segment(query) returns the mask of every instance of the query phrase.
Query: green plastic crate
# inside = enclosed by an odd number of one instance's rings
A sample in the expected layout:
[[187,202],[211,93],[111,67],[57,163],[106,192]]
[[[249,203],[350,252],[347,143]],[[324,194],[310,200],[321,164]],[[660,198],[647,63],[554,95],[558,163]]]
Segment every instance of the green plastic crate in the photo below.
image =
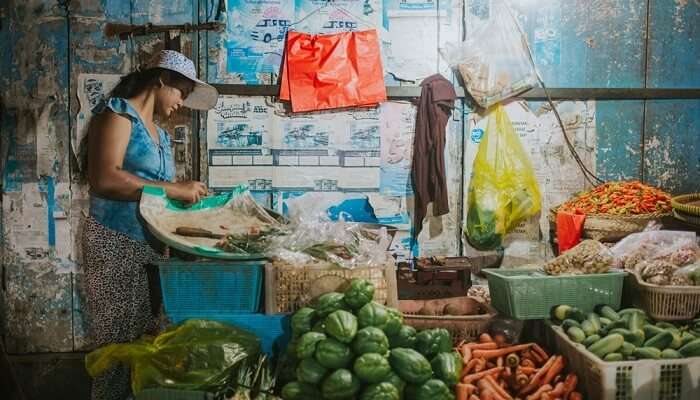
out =
[[181,390],[161,388],[148,388],[150,389],[145,389],[134,396],[135,400],[214,400],[214,394],[208,392],[200,391]]
[[577,307],[586,312],[591,312],[597,304],[607,304],[616,309],[620,307],[624,278],[627,273],[620,271],[613,271],[603,274],[552,276],[548,275],[541,269],[497,269],[495,270],[483,270],[487,276],[492,305],[503,315],[520,320],[549,318],[551,308],[556,305],[565,304]]

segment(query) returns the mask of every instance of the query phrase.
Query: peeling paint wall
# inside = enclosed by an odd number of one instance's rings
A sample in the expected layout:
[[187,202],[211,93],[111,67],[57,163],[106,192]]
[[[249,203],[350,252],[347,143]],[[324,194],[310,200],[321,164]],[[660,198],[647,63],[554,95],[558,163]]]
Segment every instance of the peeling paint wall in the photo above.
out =
[[[102,31],[106,22],[172,24],[214,21],[220,0],[91,0],[69,1],[47,0],[5,0],[0,7],[0,40],[4,50],[0,57],[2,211],[2,332],[8,351],[15,353],[68,352],[90,348],[82,307],[80,255],[76,240],[87,201],[86,187],[79,183],[76,155],[71,150],[76,133],[75,118],[79,110],[77,83],[80,73],[124,74],[166,45],[165,35],[134,38],[126,41],[106,38]],[[545,81],[551,87],[621,87],[700,88],[700,3],[696,0],[510,0],[533,48],[534,58]],[[670,101],[600,101],[595,103],[596,151],[591,161],[604,179],[643,178],[674,192],[700,191],[700,100]],[[450,124],[447,157],[451,214],[442,220],[443,234],[433,239],[421,238],[427,254],[458,254],[463,251],[461,241],[462,208],[465,142],[471,130],[468,104]],[[213,32],[168,35],[168,42],[196,60],[202,77],[217,83],[237,83],[238,77],[226,72],[225,35]],[[176,144],[177,176],[182,179],[200,174],[202,181],[207,178],[205,115],[198,122],[195,115],[184,112],[162,123],[168,131],[184,133],[185,142]],[[463,12],[469,21],[488,15],[490,0],[445,0],[437,2],[440,13],[433,28],[423,30],[437,48],[470,33],[470,25],[461,26]],[[437,56],[428,67],[453,79],[444,60]],[[406,25],[396,24],[388,26],[390,37],[401,37]],[[394,0],[372,0],[367,4],[378,9]],[[387,84],[415,85],[419,83],[389,79]],[[199,149],[199,163],[192,161],[192,149]],[[262,77],[262,83],[273,83],[275,75]]]

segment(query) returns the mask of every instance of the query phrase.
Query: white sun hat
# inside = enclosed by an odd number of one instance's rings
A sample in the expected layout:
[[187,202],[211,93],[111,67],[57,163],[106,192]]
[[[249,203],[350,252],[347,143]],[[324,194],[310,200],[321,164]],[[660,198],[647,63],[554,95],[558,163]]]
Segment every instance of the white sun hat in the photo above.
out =
[[162,50],[153,57],[147,65],[147,68],[161,68],[177,72],[181,74],[195,83],[194,89],[187,97],[184,101],[183,105],[191,109],[200,110],[208,110],[212,108],[216,105],[218,98],[218,92],[214,87],[198,79],[195,67],[193,61],[177,51],[169,50]]

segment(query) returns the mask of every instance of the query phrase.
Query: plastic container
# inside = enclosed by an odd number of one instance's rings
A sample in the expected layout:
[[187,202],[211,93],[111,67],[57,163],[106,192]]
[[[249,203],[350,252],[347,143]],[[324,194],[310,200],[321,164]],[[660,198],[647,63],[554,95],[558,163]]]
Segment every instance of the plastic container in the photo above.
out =
[[[491,321],[498,313],[491,306],[469,297],[455,297],[446,299],[424,300],[399,300],[398,309],[404,314],[404,323],[419,330],[437,328],[447,329],[451,334],[455,344],[464,341],[470,341],[478,338],[480,334],[487,332]],[[453,304],[459,312],[472,315],[443,315],[443,308],[448,304]],[[437,310],[438,315],[425,315],[421,314],[424,308]]]
[[646,311],[650,317],[657,320],[668,321],[689,320],[700,314],[700,287],[686,286],[667,286],[655,285],[644,282],[635,274],[630,274],[626,279],[631,291],[630,296],[638,306]]
[[214,394],[209,392],[199,391],[180,390],[160,388],[152,388],[148,389],[145,389],[134,396],[135,400],[214,400]]
[[487,276],[491,298],[491,304],[503,315],[520,320],[549,318],[551,308],[557,305],[564,304],[575,306],[586,312],[591,312],[597,304],[607,304],[616,309],[620,308],[624,277],[628,273],[616,270],[603,274],[571,275],[549,276],[541,269],[524,269],[506,269],[484,270]]
[[265,310],[267,314],[292,313],[307,304],[315,297],[325,292],[337,290],[354,278],[364,279],[369,281],[375,286],[374,301],[392,307],[396,307],[398,303],[397,297],[396,270],[393,261],[384,267],[347,269],[339,267],[322,267],[307,265],[280,265],[268,264],[265,268]]
[[265,261],[203,262],[169,261],[158,263],[165,312],[168,316],[175,315],[185,318],[199,318],[214,313],[230,314],[235,313],[256,313],[259,309],[263,277],[263,268]]
[[669,360],[646,360],[615,362],[605,362],[585,349],[583,345],[570,341],[560,327],[548,324],[547,334],[550,348],[556,348],[565,357],[569,369],[579,377],[579,387],[585,391],[588,399],[605,400],[681,400],[700,399],[700,357]]
[[[261,340],[261,350],[270,356],[274,355],[275,351],[285,349],[291,337],[291,326],[290,324],[291,316],[287,315],[244,314],[223,314],[209,313],[195,319],[200,319],[211,320],[229,324],[236,327],[246,330],[258,336]],[[191,318],[175,314],[167,316],[174,323],[178,323]]]

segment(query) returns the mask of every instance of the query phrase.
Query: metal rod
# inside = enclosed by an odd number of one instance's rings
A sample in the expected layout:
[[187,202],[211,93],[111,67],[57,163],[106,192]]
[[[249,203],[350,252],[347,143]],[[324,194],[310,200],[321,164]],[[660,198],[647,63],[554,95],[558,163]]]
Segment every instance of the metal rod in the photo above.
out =
[[[552,88],[548,90],[552,99],[559,100],[627,100],[668,99],[700,99],[700,89],[668,89],[662,88],[656,89],[634,88]],[[277,96],[279,92],[279,85],[252,85],[230,84],[214,84],[221,95],[260,96]],[[415,98],[420,96],[421,86],[387,86],[387,96],[394,99],[407,98]],[[527,100],[543,100],[547,97],[541,88],[534,88],[515,97]],[[463,88],[456,88],[458,98],[470,97],[465,95]]]

